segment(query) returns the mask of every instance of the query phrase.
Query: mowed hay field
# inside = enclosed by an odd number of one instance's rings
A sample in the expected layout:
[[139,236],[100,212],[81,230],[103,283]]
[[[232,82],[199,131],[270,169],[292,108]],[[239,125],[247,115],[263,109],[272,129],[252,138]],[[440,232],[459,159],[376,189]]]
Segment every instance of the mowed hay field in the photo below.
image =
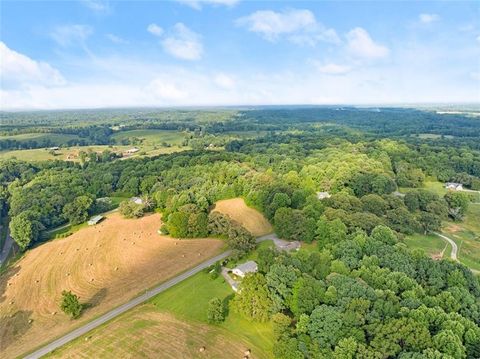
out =
[[[220,252],[224,245],[222,241],[213,239],[177,240],[157,234],[160,223],[160,215],[155,214],[139,219],[124,219],[117,213],[112,213],[100,224],[82,229],[67,238],[51,241],[27,252],[24,257],[0,277],[0,357],[7,358],[20,355],[56,337],[106,311],[129,300],[141,291],[162,282]],[[82,303],[89,304],[79,320],[70,320],[59,308],[62,290],[71,290],[79,296]]]
[[273,228],[265,217],[258,211],[246,205],[245,201],[241,198],[233,198],[235,199],[222,200],[217,202],[213,211],[216,211],[224,214],[241,224],[255,236],[260,236],[271,233],[273,232]]
[[[216,358],[220,359],[229,358],[242,358],[244,353],[250,346],[245,342],[235,337],[218,327],[189,321],[180,320],[171,314],[159,311],[150,303],[130,311],[101,328],[95,330],[70,344],[53,352],[47,358],[166,358],[170,359],[189,358]],[[251,359],[263,357],[255,355],[255,350],[252,351]],[[205,352],[198,350],[205,345]]]

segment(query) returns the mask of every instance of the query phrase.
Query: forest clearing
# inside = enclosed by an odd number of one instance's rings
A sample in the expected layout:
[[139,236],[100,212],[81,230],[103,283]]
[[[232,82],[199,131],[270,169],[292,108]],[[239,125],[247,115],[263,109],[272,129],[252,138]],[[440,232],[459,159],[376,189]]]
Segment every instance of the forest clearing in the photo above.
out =
[[266,218],[261,213],[255,209],[247,206],[245,202],[242,198],[232,198],[234,199],[222,200],[217,202],[213,211],[216,211],[229,216],[232,219],[239,223],[255,236],[261,236],[273,232],[273,228]]

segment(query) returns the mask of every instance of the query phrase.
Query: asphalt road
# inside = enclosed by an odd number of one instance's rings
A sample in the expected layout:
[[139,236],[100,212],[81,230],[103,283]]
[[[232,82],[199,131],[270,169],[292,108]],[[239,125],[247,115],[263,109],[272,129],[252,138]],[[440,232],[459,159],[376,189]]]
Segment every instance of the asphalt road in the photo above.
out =
[[6,261],[11,250],[14,242],[11,236],[10,237],[10,232],[8,228],[7,229],[7,233],[4,245],[0,253],[0,265],[1,265]]
[[452,247],[451,255],[451,259],[455,261],[458,261],[457,255],[458,251],[458,247],[456,243],[453,240],[446,236],[442,234],[436,232],[432,232],[436,235],[440,237],[449,243]]
[[229,249],[228,251],[216,256],[181,274],[152,289],[122,305],[110,311],[98,318],[80,327],[24,357],[27,358],[39,358],[81,336],[96,328],[119,315],[148,300],[158,294],[166,290],[184,280],[196,274],[204,269],[225,258],[232,254]]

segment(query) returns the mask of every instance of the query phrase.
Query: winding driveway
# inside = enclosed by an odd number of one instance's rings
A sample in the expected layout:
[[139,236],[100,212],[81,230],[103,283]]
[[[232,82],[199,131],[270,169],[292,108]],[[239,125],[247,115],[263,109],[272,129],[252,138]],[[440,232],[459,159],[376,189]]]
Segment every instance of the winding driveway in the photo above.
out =
[[458,254],[458,247],[456,243],[450,238],[444,235],[437,232],[434,232],[432,233],[440,237],[449,243],[452,247],[451,255],[451,259],[455,261],[458,261],[457,252]]

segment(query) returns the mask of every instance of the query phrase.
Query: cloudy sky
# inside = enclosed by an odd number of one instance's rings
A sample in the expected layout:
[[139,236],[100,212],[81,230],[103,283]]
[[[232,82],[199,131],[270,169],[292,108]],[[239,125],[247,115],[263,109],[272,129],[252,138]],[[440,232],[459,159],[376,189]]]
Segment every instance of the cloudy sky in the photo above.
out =
[[386,2],[302,2],[246,1],[236,0],[118,1],[85,0],[81,1],[32,2],[7,0],[0,3],[0,105],[2,110],[104,107],[274,104],[370,104],[480,102],[480,7],[478,2]]

